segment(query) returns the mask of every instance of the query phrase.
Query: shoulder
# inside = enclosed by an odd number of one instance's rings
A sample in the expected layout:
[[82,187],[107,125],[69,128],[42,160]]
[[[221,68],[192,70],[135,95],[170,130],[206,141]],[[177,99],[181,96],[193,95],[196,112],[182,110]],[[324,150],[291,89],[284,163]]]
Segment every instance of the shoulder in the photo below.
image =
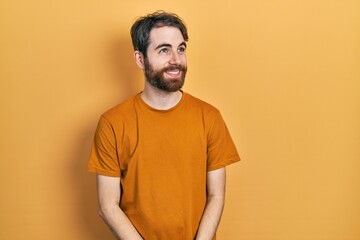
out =
[[137,95],[134,95],[121,103],[111,108],[104,112],[101,116],[101,118],[105,119],[110,122],[118,122],[119,120],[123,120],[130,117],[130,118],[135,115],[135,107]]
[[202,100],[187,93],[184,93],[185,95],[186,100],[185,101],[189,108],[192,109],[200,111],[205,115],[213,116],[221,114],[220,113],[220,112],[217,108],[210,104]]

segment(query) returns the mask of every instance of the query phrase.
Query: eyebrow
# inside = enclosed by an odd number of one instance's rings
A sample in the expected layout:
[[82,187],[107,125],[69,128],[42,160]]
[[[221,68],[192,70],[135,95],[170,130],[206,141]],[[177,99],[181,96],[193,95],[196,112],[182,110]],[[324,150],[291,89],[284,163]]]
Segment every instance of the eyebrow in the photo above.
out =
[[[154,49],[156,50],[163,47],[172,47],[172,45],[170,44],[164,43],[159,45]],[[182,46],[188,47],[187,46],[185,42],[183,42],[179,44],[179,47]]]

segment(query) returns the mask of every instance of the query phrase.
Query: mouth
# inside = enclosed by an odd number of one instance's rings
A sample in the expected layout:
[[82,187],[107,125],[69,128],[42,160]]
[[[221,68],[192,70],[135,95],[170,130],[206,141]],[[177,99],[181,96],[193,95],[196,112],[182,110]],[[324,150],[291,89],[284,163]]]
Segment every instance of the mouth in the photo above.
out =
[[180,76],[181,74],[181,73],[180,69],[173,69],[171,70],[165,71],[166,74],[171,77],[176,78]]

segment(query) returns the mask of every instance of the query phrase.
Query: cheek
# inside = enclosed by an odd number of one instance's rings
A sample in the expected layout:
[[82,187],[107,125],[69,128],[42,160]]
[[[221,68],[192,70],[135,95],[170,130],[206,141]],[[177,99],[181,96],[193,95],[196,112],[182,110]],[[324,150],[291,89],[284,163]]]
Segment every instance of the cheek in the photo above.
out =
[[166,66],[166,65],[168,61],[164,56],[163,58],[159,58],[155,59],[151,62],[151,65],[156,69],[160,69]]
[[186,55],[183,55],[181,58],[181,60],[183,64],[187,64],[187,59]]

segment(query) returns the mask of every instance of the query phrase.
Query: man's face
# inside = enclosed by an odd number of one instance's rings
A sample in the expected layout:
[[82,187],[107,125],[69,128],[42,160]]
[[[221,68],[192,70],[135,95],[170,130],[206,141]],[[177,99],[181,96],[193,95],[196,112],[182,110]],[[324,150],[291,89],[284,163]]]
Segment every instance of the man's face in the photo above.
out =
[[186,44],[180,31],[180,30],[174,27],[166,27],[154,28],[150,31],[149,45],[147,51],[147,56],[144,60],[144,71],[146,79],[151,85],[159,89],[169,92],[175,92],[181,89],[183,85],[187,69],[187,62],[185,50],[186,50]]

